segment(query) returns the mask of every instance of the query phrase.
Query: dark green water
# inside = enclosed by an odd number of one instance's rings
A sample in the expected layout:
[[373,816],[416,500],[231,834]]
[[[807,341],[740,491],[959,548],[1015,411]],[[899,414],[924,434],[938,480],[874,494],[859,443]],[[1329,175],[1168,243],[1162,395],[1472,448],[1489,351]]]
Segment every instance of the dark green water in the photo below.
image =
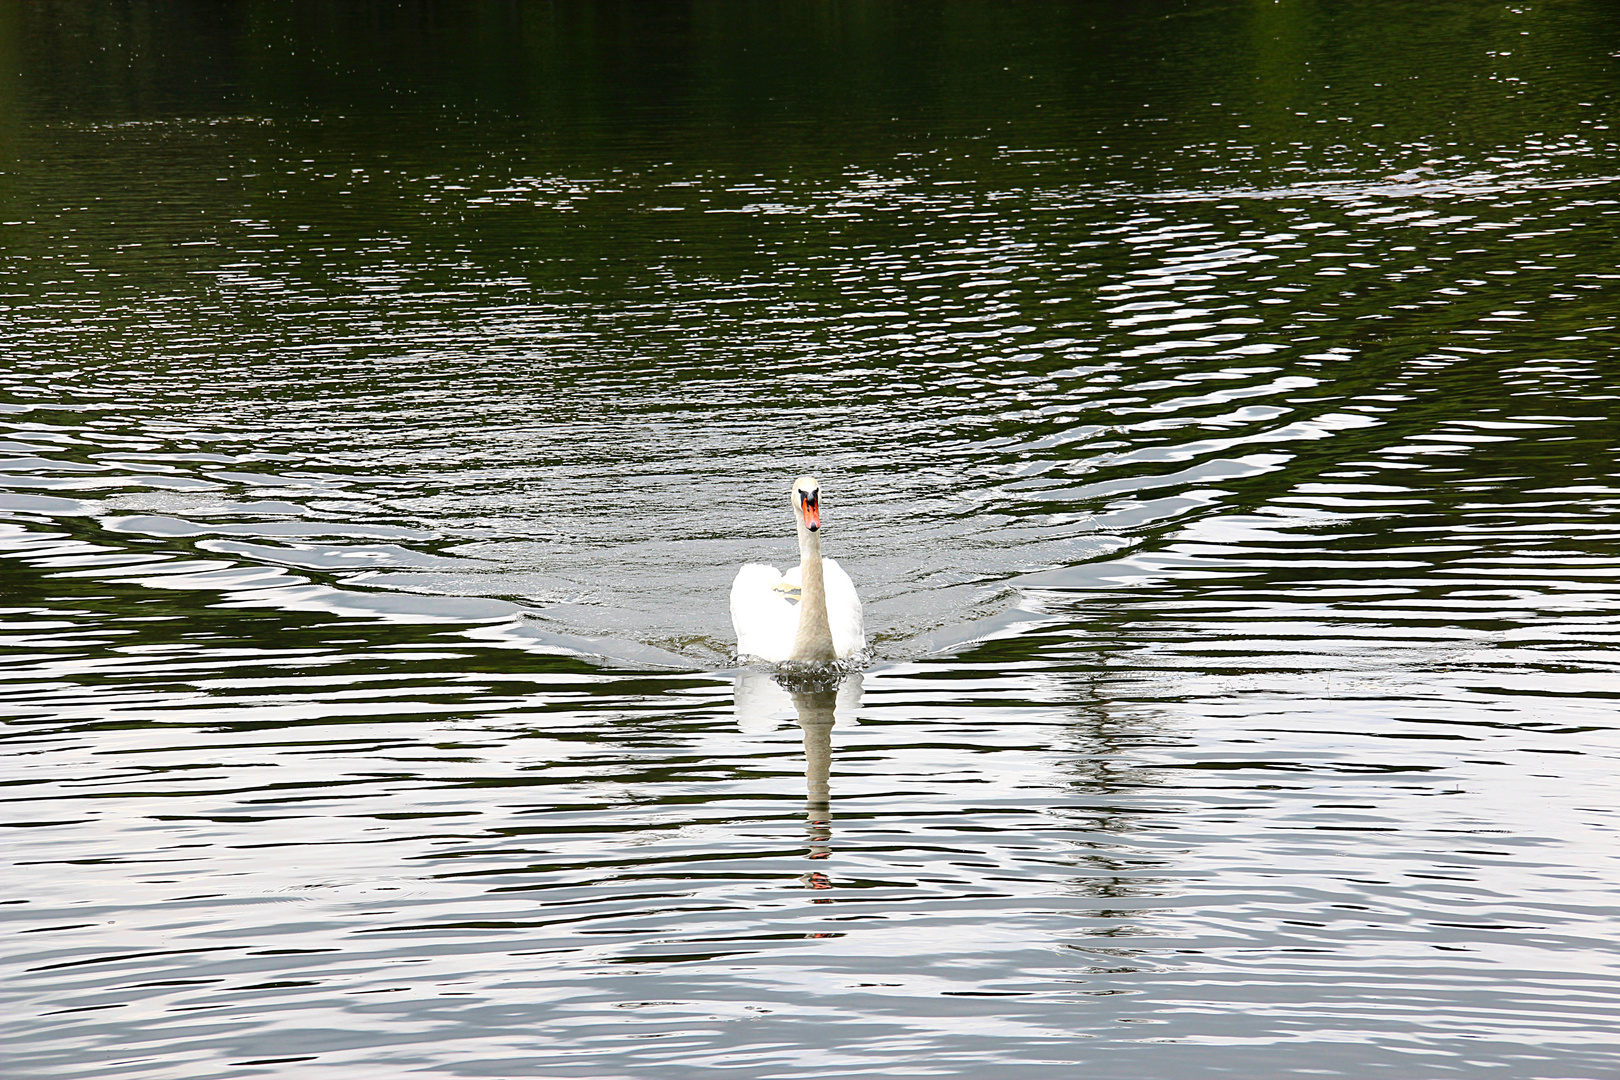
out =
[[[1620,35],[1606,3],[1282,3],[0,4],[0,715],[4,723],[4,1073],[9,1077],[1095,1077],[1604,1078],[1620,1073],[1620,724],[1620,137]],[[827,544],[864,596],[872,664],[838,691],[797,694],[733,664],[725,590],[739,563],[794,558],[786,485],[804,470],[822,477]]]

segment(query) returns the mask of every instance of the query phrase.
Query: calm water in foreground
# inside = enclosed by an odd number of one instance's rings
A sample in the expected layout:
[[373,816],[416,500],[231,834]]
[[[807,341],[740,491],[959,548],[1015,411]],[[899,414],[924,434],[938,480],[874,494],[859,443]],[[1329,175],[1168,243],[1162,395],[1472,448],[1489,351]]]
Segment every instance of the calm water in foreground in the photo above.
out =
[[[1620,41],[1606,3],[1269,4],[789,3],[390,6],[38,3],[0,2],[0,715],[4,722],[4,1074],[9,1078],[580,1077],[1611,1078],[1620,1074],[1620,333]],[[865,595],[872,663],[841,686],[790,690],[732,660],[724,591],[738,563],[794,559],[786,485],[803,470],[821,475],[827,543]]]

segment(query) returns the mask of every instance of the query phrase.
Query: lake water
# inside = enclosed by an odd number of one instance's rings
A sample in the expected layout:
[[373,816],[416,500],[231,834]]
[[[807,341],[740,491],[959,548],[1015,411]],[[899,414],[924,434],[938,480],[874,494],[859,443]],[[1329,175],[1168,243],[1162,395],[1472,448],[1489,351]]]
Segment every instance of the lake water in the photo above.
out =
[[[8,1077],[1081,1077],[1605,1078],[1620,1075],[1620,239],[1620,50],[1605,3],[728,3],[559,5],[0,3],[0,715],[5,720],[4,1071]],[[840,686],[785,686],[734,663],[725,592],[738,564],[795,560],[787,485],[806,470],[822,479],[825,541],[864,595],[871,663]]]

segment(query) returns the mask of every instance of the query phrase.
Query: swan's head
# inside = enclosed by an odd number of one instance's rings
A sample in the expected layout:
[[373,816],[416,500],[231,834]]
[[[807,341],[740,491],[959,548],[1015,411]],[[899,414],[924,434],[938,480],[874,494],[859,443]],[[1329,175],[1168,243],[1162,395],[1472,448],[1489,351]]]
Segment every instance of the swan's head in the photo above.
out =
[[793,484],[792,495],[795,516],[799,524],[811,532],[817,532],[820,526],[819,507],[819,484],[815,477],[809,476],[802,476]]

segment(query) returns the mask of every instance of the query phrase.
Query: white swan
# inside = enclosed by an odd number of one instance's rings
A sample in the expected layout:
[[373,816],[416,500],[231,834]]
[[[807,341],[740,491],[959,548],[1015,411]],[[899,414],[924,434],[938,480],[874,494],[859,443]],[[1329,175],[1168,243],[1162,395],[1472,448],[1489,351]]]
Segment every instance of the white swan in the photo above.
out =
[[820,557],[819,485],[815,477],[803,476],[794,483],[791,496],[798,529],[800,564],[785,575],[773,567],[752,563],[741,566],[730,593],[731,616],[738,641],[738,656],[774,663],[788,662],[823,665],[854,656],[866,648],[861,605],[852,581],[834,560]]

